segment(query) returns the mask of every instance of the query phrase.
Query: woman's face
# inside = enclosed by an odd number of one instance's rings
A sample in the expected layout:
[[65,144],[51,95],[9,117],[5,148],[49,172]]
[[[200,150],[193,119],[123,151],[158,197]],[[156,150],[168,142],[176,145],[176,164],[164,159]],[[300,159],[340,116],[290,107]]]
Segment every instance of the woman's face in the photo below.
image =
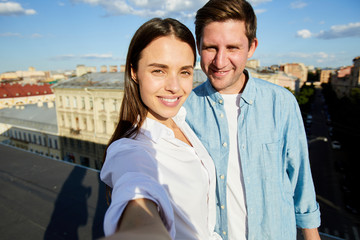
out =
[[132,77],[139,85],[141,99],[148,108],[148,113],[147,117],[154,119],[165,124],[171,117],[175,116],[186,99],[192,90],[193,78],[193,67],[194,57],[192,49],[188,44],[178,39],[171,35],[154,39],[141,53],[141,57],[138,63],[138,68],[136,72],[132,71]]

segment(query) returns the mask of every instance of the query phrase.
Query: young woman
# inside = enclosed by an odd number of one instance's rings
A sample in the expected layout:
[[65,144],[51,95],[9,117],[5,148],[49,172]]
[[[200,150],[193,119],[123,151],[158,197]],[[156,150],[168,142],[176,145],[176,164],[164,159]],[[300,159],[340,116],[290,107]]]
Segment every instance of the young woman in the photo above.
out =
[[121,106],[119,122],[107,149],[105,161],[101,173],[101,179],[112,189],[111,196],[111,203],[105,216],[104,225],[105,235],[121,236],[125,239],[222,239],[213,231],[215,223],[215,170],[212,160],[201,143],[185,121],[186,112],[182,105],[192,90],[193,74],[196,56],[195,40],[188,28],[176,20],[155,18],[142,25],[136,32],[131,41],[128,52],[125,71],[124,97]]

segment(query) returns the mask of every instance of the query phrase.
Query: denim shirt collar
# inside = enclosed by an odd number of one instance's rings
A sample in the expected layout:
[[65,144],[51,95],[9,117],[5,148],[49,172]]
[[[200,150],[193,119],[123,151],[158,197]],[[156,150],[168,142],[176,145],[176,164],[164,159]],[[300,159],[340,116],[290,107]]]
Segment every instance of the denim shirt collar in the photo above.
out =
[[[255,100],[256,88],[256,84],[251,74],[248,70],[244,69],[244,74],[248,75],[248,80],[246,84],[245,88],[241,96],[242,100],[247,104],[251,105],[253,104]],[[213,102],[223,104],[223,99],[220,93],[215,90],[212,86],[209,80],[208,79],[205,83],[206,90],[208,94],[208,96]]]

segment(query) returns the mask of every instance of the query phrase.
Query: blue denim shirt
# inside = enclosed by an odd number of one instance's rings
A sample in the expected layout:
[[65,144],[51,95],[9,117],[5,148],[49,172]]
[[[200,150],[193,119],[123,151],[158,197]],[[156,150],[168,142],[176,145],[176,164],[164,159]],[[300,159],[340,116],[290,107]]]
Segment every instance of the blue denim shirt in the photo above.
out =
[[[266,239],[287,240],[296,239],[296,226],[300,228],[317,228],[320,224],[320,213],[315,194],[309,163],[307,141],[303,125],[302,117],[296,100],[292,93],[284,88],[260,79],[253,78],[248,72],[249,79],[241,97],[240,104],[241,112],[238,118],[238,139],[245,189],[245,194],[248,217],[248,240]],[[211,85],[208,80],[192,92],[185,104],[187,112],[187,121],[209,152],[216,166],[217,186],[216,190],[217,204],[217,223],[215,229],[224,239],[228,239],[227,234],[227,221],[226,188],[229,149],[228,145],[229,139],[227,122],[222,97]]]

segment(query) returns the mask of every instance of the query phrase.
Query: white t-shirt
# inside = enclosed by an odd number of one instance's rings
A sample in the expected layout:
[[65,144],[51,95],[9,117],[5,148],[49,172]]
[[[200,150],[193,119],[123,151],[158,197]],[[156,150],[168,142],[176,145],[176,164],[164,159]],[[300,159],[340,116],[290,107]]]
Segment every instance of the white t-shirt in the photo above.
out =
[[178,114],[173,119],[177,125],[183,132],[191,143],[192,147],[175,138],[173,131],[164,125],[154,120],[147,118],[141,129],[141,133],[134,139],[123,138],[112,143],[108,149],[105,163],[101,171],[101,179],[113,189],[111,203],[105,215],[104,224],[104,231],[106,236],[114,234],[119,219],[128,202],[133,199],[144,198],[152,200],[158,205],[160,216],[173,239],[222,239],[214,231],[216,218],[215,199],[215,193],[216,181],[213,161],[197,137],[185,121],[186,110],[182,107]]
[[242,174],[240,156],[238,146],[239,146],[237,128],[238,130],[238,117],[240,113],[240,105],[241,94],[222,94],[224,101],[224,106],[229,128],[229,158],[227,174],[227,202],[228,210],[227,208],[228,220],[228,235],[229,239],[243,240],[247,240],[247,214],[243,178]]

